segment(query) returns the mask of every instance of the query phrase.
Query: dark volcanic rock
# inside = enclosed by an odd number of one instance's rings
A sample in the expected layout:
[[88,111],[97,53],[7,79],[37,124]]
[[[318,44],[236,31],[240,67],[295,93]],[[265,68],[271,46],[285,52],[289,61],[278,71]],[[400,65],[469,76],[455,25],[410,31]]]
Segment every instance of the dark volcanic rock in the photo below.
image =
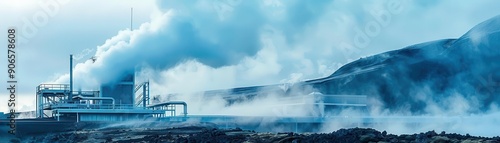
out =
[[353,129],[341,129],[328,134],[312,134],[306,137],[302,140],[300,141],[309,142],[361,142],[375,142],[382,141],[384,138],[380,132],[373,129],[355,128],[351,128]]
[[215,129],[205,129],[200,133],[196,134],[192,136],[186,137],[177,138],[175,142],[190,143],[206,142],[211,143],[217,142],[226,143],[239,142],[243,142],[246,140],[246,136],[244,135],[230,135],[232,136],[226,135],[226,133],[224,131]]
[[[408,135],[395,135],[378,131],[373,129],[365,128],[359,128],[341,129],[330,133],[310,134],[284,133],[256,133],[251,131],[247,131],[239,129],[220,129],[204,127],[201,128],[188,127],[184,128],[179,128],[153,129],[148,130],[138,129],[127,130],[119,134],[109,134],[110,130],[102,131],[92,131],[70,132],[55,134],[43,134],[23,141],[35,143],[42,142],[60,143],[73,142],[89,142],[87,143],[100,142],[127,143],[131,142],[154,143],[174,142],[183,143],[216,143],[214,142],[231,143],[249,142],[258,143],[268,142],[291,143],[306,143],[310,142],[325,143],[346,143],[344,142],[355,143],[382,142],[433,142],[437,143],[458,142],[466,141],[467,142],[500,142],[500,137],[489,138],[466,135],[443,133],[438,134],[434,131],[430,131],[423,133]],[[119,132],[124,130],[117,129],[113,132]],[[144,135],[145,131],[149,135]]]

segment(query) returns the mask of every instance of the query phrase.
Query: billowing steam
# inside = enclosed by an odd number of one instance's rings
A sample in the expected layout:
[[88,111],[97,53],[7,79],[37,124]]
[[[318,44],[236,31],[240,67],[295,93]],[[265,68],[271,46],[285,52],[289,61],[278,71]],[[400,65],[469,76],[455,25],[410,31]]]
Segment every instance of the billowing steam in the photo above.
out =
[[[399,14],[386,6],[394,6],[392,1],[362,3],[360,7],[356,2],[334,1],[255,1],[233,0],[222,1],[202,0],[187,0],[185,1],[158,1],[160,11],[151,22],[142,24],[139,29],[120,31],[116,36],[109,39],[97,49],[95,63],[89,61],[75,65],[75,86],[87,88],[96,88],[102,83],[118,81],[123,74],[132,71],[138,72],[138,82],[147,80],[151,81],[151,95],[166,95],[172,93],[187,93],[179,97],[167,100],[185,100],[189,106],[188,114],[211,114],[277,116],[309,116],[318,109],[310,107],[282,110],[276,103],[288,104],[278,95],[272,94],[227,107],[227,101],[217,96],[208,100],[195,91],[274,83],[278,81],[289,81],[298,82],[313,78],[329,75],[343,63],[357,59],[364,53],[352,54],[361,50],[373,52],[373,49],[362,49],[377,39],[364,39],[363,44],[356,38],[362,28],[379,20],[380,16],[394,16],[381,22],[378,33],[367,33],[375,37]],[[390,116],[413,115],[412,110],[424,111],[422,116],[443,116],[442,120],[449,120],[448,116],[468,116],[472,114],[473,119],[485,121],[482,127],[488,128],[488,125],[498,125],[497,105],[490,102],[483,106],[484,101],[497,99],[497,97],[481,96],[473,97],[477,94],[446,90],[446,93],[435,93],[440,83],[424,81],[417,85],[410,83],[395,86],[415,87],[406,91],[412,97],[401,94],[390,96],[379,95],[369,99],[370,109],[368,116]],[[384,124],[374,128],[401,133],[432,129],[491,136],[483,131],[472,130],[462,119],[457,122],[440,122],[421,127],[408,127],[404,124]],[[488,46],[491,42],[481,43],[483,31],[479,30],[468,33],[473,45]],[[463,80],[473,78],[477,75],[488,80],[488,71],[484,73],[467,75],[457,74],[450,82],[460,84]],[[335,113],[324,113],[328,116],[367,116],[356,110],[346,109]],[[322,131],[328,132],[338,128],[352,126],[338,122],[321,127]],[[376,77],[370,76],[366,78],[390,82],[383,74]],[[58,78],[55,82],[68,82],[68,74]],[[474,91],[474,85],[468,85],[464,90]],[[381,89],[369,86],[367,91],[377,91]],[[392,75],[397,79],[405,79],[405,75]],[[360,13],[367,13],[370,17],[359,18]],[[490,65],[469,66],[475,68],[482,68]],[[404,4],[399,3],[401,7],[396,10],[404,10]],[[497,36],[487,41],[499,41]],[[401,100],[412,101],[400,103]],[[385,92],[400,89],[389,89]],[[355,90],[359,86],[351,86]],[[313,102],[305,99],[305,103]],[[354,26],[354,32],[349,29]],[[299,95],[305,92],[297,91]],[[366,83],[362,79],[359,83]],[[424,64],[415,66],[428,66]],[[449,86],[457,88],[462,86]],[[394,40],[388,43],[400,41]],[[476,51],[483,49],[472,49]]]
[[[330,74],[342,63],[356,58],[360,55],[347,55],[334,50],[342,48],[338,43],[351,43],[353,35],[348,27],[373,20],[371,16],[371,11],[378,10],[385,13],[377,13],[376,17],[389,13],[386,6],[390,2],[370,3],[361,4],[372,9],[366,9],[357,6],[355,2],[331,1],[258,1],[224,0],[217,1],[203,0],[192,0],[190,1],[157,1],[159,12],[154,15],[151,22],[142,24],[138,29],[121,31],[115,36],[109,39],[102,45],[98,46],[95,55],[97,59],[94,64],[91,60],[76,65],[74,71],[76,87],[95,88],[100,84],[118,80],[126,72],[152,69],[150,79],[160,76],[161,72],[180,66],[195,68],[193,72],[202,73],[197,71],[201,68],[206,68],[225,75],[227,79],[216,80],[214,87],[204,87],[197,90],[275,83],[281,81],[287,81],[291,78],[300,79],[312,79]],[[68,75],[63,75],[54,81],[60,83],[66,83],[70,80]],[[365,19],[357,19],[349,18],[364,12],[369,18]],[[350,12],[344,7],[351,7],[356,9],[354,14]],[[404,8],[403,3],[395,3],[398,9]],[[158,79],[158,82],[168,82],[167,79]],[[361,24],[357,27],[365,26]]]
[[[197,17],[204,17],[200,15],[183,16],[191,14],[180,10],[171,9],[155,19],[150,23],[142,24],[139,29],[132,31],[122,31],[116,36],[106,41],[106,43],[98,47],[96,54],[97,59],[95,63],[89,62],[77,65],[75,69],[76,79],[86,82],[86,78],[90,77],[104,83],[112,81],[117,79],[126,72],[130,72],[143,64],[159,69],[168,69],[184,61],[194,59],[203,64],[213,67],[219,67],[238,63],[243,57],[252,56],[260,49],[261,45],[259,40],[262,23],[258,15],[254,15],[256,12],[248,11],[239,15],[234,15],[234,19],[241,17],[246,17],[247,22],[233,22],[239,20],[228,19],[224,21],[217,19],[197,20]],[[67,80],[66,76],[58,80]]]

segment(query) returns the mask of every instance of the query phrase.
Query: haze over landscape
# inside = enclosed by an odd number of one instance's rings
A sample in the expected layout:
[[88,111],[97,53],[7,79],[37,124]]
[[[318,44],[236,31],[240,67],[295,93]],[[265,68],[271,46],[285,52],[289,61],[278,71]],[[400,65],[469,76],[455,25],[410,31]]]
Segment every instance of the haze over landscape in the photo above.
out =
[[[127,28],[127,15],[122,20],[124,24],[106,37],[98,36],[100,31],[88,29],[91,33],[89,37],[84,37],[85,31],[73,37],[80,40],[65,44],[54,44],[55,51],[51,46],[51,36],[45,32],[55,28],[58,22],[73,16],[67,16],[80,1],[56,2],[60,8],[45,26],[36,26],[39,32],[25,41],[20,49],[19,84],[21,88],[19,102],[23,111],[34,109],[34,87],[41,83],[69,83],[68,54],[76,54],[79,59],[74,67],[75,89],[98,90],[101,83],[117,82],[126,72],[136,71],[136,82],[149,81],[151,85],[151,94],[165,99],[169,93],[183,93],[171,98],[186,101],[190,107],[188,113],[193,114],[255,115],[264,116],[308,116],[313,110],[308,107],[283,113],[271,107],[281,100],[282,95],[273,94],[231,106],[221,97],[205,100],[199,91],[213,90],[262,85],[287,85],[285,93],[308,94],[312,92],[338,95],[368,95],[368,113],[348,109],[332,113],[323,113],[327,116],[403,116],[417,117],[428,116],[438,117],[444,122],[436,122],[420,127],[409,127],[403,123],[377,126],[373,128],[399,134],[433,130],[485,136],[496,136],[495,129],[500,128],[498,107],[500,87],[499,63],[500,57],[500,11],[496,8],[500,1],[420,1],[408,0],[362,1],[286,1],[272,0],[254,1],[232,0],[186,0],[182,1],[146,1],[133,9],[139,11],[139,17],[132,29]],[[319,128],[324,132],[352,126],[332,123]],[[88,41],[94,44],[89,47],[67,48]],[[129,14],[129,5],[119,5],[121,12]],[[93,17],[108,22],[104,14]],[[265,93],[265,88],[258,88],[254,94]],[[0,111],[7,111],[3,101],[0,105]],[[31,66],[40,63],[37,58],[47,67]],[[85,59],[96,57],[95,62]],[[44,49],[44,54],[35,52]],[[102,24],[103,29],[110,25]],[[90,52],[81,52],[89,48]]]

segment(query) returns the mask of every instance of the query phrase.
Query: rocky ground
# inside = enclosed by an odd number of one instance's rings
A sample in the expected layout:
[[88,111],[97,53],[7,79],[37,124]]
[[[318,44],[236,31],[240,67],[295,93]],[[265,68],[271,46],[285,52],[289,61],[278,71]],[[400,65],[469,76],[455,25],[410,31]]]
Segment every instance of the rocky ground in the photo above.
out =
[[345,143],[368,142],[433,142],[437,143],[460,142],[465,142],[469,143],[476,142],[483,142],[500,143],[500,137],[496,137],[490,138],[441,132],[437,133],[433,131],[429,131],[425,133],[406,135],[394,135],[372,129],[364,128],[341,129],[330,133],[324,133],[320,134],[312,133],[299,134],[290,132],[288,133],[257,133],[253,131],[249,131],[238,129],[220,129],[209,127],[191,126],[183,127],[156,129],[147,128],[143,129],[109,129],[95,130],[77,131],[54,134],[41,135],[29,137],[24,140],[14,142],[24,142],[39,143],[43,142],[58,143],[74,142],[95,143],[101,142],[106,143],[110,142],[117,143],[128,143],[132,142],[143,143],[161,143],[168,142],[191,143],[200,143],[198,142],[212,143],[216,142],[231,143],[235,142],[260,143],[274,142],[281,143],[290,142],[294,143],[307,142],[321,143],[322,142],[340,142]]

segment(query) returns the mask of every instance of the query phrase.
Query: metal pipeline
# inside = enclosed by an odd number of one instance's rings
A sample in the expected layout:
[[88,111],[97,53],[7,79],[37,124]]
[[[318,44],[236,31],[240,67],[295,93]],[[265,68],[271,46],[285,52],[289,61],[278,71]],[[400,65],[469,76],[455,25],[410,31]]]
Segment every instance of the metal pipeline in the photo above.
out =
[[[74,96],[73,99],[85,100],[89,101],[87,100],[111,100],[112,102],[112,106],[114,110],[115,105],[115,101],[114,98],[110,97],[88,97],[78,96]],[[87,103],[88,105],[88,102]]]
[[184,115],[185,116],[187,116],[187,103],[183,101],[167,101],[169,102],[160,103],[152,105],[146,106],[149,108],[159,107],[161,106],[176,105],[183,105]]

